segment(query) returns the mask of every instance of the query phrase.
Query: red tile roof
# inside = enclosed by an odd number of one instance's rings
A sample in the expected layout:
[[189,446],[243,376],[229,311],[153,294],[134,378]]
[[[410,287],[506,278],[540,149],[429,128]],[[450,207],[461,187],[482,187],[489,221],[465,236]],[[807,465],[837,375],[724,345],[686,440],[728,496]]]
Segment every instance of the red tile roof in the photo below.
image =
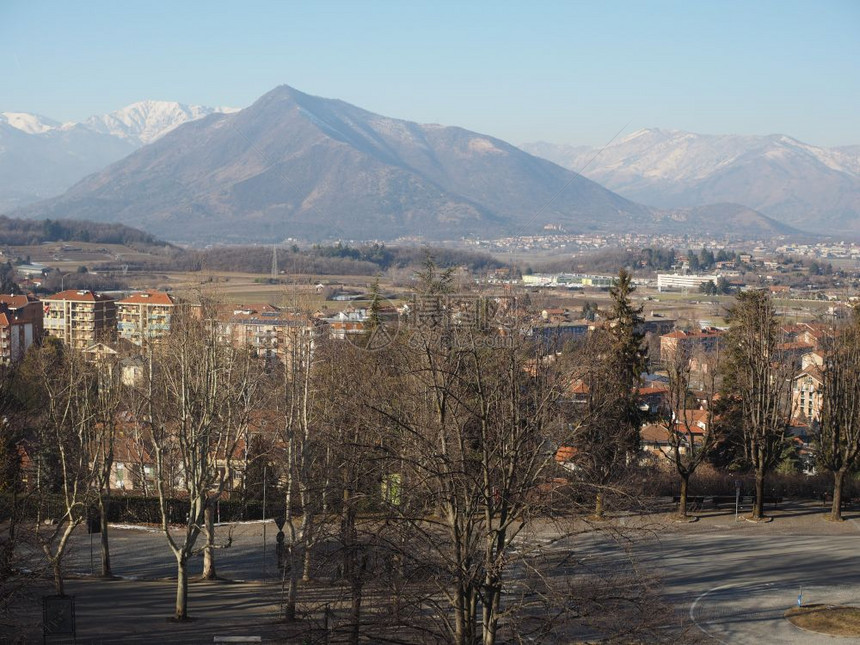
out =
[[29,295],[22,295],[0,294],[0,304],[5,304],[11,309],[21,308],[28,304],[38,302],[37,299]]
[[154,290],[149,290],[141,292],[136,292],[123,299],[118,301],[117,304],[142,304],[165,305],[174,305],[175,301],[171,295],[167,293]]
[[63,301],[91,302],[112,301],[115,299],[100,293],[95,293],[88,290],[75,290],[69,289],[44,298],[45,301],[54,301],[58,300]]
[[795,376],[793,380],[796,380],[807,376],[811,377],[816,380],[820,383],[823,383],[823,374],[821,369],[817,365],[813,365],[804,369]]

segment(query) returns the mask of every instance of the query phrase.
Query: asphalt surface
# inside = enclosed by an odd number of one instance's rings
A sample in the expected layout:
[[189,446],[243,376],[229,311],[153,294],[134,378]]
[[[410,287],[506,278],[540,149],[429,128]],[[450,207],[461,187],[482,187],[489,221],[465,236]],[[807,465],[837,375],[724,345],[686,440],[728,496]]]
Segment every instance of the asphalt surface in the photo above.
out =
[[[701,641],[724,643],[833,643],[834,638],[800,631],[782,617],[785,610],[796,605],[799,592],[804,603],[860,604],[860,514],[849,512],[847,521],[837,524],[824,521],[821,507],[811,502],[791,504],[770,512],[773,522],[758,524],[735,520],[734,511],[705,511],[695,523],[676,523],[669,514],[630,515],[614,518],[614,524],[633,530],[637,537],[630,542],[639,562],[661,577],[663,593],[689,631]],[[175,563],[164,536],[158,532],[111,527],[112,570],[122,579],[109,581],[90,579],[90,537],[83,530],[74,536],[65,569],[71,574],[85,574],[69,581],[69,591],[77,596],[79,642],[212,642],[215,634],[259,634],[268,642],[302,642],[303,637],[288,634],[278,622],[280,591],[274,553],[277,528],[270,522],[265,525],[266,539],[264,556],[263,523],[244,524],[232,528],[232,546],[216,552],[218,574],[232,582],[194,582],[189,591],[190,613],[198,619],[197,625],[176,626],[165,619],[173,612]],[[557,553],[575,553],[579,559],[618,558],[619,542],[599,532],[560,538],[558,524],[537,527],[522,539]],[[98,535],[93,540],[93,568],[99,567]],[[192,576],[202,570],[202,557],[192,561]],[[860,640],[840,638],[844,644]]]

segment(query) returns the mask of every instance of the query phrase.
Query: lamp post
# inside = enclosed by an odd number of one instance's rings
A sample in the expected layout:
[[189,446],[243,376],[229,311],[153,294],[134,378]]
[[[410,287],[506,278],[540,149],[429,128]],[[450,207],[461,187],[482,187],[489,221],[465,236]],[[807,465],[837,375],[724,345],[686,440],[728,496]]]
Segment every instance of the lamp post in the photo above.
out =
[[263,577],[265,580],[266,574],[266,499],[267,467],[264,463],[263,478],[263,501],[262,516],[263,524],[262,528],[263,544],[262,554],[263,558]]

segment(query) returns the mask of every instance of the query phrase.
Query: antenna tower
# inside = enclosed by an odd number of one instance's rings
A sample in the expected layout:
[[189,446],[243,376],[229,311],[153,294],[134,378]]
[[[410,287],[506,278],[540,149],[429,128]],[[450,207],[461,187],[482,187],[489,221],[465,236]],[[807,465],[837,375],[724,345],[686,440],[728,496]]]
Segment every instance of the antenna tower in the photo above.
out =
[[274,284],[278,279],[278,271],[277,250],[277,246],[273,245],[272,255],[271,276],[271,280]]

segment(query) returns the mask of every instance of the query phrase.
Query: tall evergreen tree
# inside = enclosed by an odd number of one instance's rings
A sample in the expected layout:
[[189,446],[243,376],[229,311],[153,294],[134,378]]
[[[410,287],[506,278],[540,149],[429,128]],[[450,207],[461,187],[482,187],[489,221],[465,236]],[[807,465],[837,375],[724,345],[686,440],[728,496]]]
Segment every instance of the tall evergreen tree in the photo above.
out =
[[612,350],[610,360],[621,379],[631,390],[640,384],[641,374],[645,369],[646,357],[643,351],[644,334],[643,329],[644,320],[641,306],[635,306],[632,302],[632,295],[635,290],[630,272],[622,268],[610,291],[612,304],[607,316],[609,324],[609,332],[613,340]]

